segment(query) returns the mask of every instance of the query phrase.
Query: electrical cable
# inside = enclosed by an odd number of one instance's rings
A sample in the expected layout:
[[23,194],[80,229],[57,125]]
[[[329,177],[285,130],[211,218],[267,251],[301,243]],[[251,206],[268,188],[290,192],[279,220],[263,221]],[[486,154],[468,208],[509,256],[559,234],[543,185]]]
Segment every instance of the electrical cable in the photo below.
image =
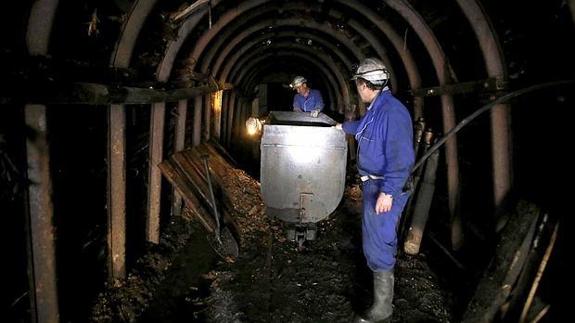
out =
[[564,80],[562,81],[557,81],[538,84],[514,91],[504,95],[485,105],[465,118],[449,131],[432,146],[427,151],[414,165],[411,171],[412,174],[417,169],[422,166],[426,159],[428,158],[452,136],[459,131],[477,117],[483,113],[491,109],[497,105],[519,96],[526,94],[533,91],[544,89],[551,87],[560,86],[574,83],[574,80]]

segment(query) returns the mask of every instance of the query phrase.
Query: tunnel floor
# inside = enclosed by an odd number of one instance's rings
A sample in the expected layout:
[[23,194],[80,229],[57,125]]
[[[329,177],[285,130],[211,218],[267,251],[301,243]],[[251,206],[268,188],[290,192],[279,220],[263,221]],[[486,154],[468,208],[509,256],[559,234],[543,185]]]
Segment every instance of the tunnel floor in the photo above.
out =
[[[301,249],[296,242],[286,240],[283,225],[279,220],[267,219],[259,190],[259,183],[238,169],[237,176],[230,177],[229,188],[232,192],[236,223],[241,233],[241,249],[239,257],[233,261],[220,258],[209,246],[204,232],[195,221],[186,221],[182,218],[174,219],[158,246],[154,246],[140,262],[139,267],[124,286],[110,289],[102,294],[93,310],[91,321],[190,322],[350,322],[354,312],[366,309],[371,303],[371,275],[361,252],[360,221],[361,192],[357,183],[348,184],[341,204],[330,218],[319,223],[316,241],[307,241]],[[427,263],[424,255],[410,257],[400,252],[395,272],[396,280],[393,322],[448,322],[453,320],[453,297],[442,285]]]

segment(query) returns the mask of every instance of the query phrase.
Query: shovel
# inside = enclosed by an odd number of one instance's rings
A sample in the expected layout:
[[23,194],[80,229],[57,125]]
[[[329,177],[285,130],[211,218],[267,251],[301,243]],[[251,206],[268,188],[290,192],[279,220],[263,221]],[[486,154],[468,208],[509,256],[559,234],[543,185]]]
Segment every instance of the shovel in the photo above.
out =
[[216,253],[226,260],[226,261],[237,258],[239,253],[239,247],[229,228],[225,224],[222,217],[220,218],[217,208],[215,197],[210,175],[208,162],[209,156],[207,155],[202,155],[201,159],[202,159],[206,173],[206,177],[208,184],[210,195],[216,226],[213,237],[208,236],[208,241]]

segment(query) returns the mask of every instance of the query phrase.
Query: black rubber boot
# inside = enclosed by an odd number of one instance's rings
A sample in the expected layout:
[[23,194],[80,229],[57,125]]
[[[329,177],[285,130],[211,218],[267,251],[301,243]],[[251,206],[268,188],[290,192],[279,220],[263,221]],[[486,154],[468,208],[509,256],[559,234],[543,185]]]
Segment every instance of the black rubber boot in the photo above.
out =
[[374,272],[373,278],[374,284],[374,298],[373,305],[362,315],[356,315],[354,319],[354,323],[365,323],[386,322],[390,321],[393,310],[392,303],[393,298],[394,280],[393,272]]

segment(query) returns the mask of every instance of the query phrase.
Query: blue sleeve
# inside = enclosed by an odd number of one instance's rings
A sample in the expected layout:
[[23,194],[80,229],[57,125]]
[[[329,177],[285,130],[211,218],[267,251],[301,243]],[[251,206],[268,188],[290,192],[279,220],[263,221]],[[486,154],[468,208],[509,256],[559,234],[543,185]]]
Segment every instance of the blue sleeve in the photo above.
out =
[[297,97],[297,93],[293,98],[293,102],[292,106],[294,110],[299,109],[301,110],[301,107],[298,102]]
[[347,121],[342,124],[342,128],[346,134],[349,134],[354,135],[357,133],[358,127],[360,123],[360,120],[356,120],[354,121]]
[[384,178],[380,183],[380,191],[390,195],[395,196],[401,192],[406,181],[410,174],[414,161],[413,138],[413,133],[411,121],[407,111],[399,111],[393,108],[389,113],[382,127],[384,132],[385,142],[384,152],[386,161],[386,166],[384,172]]

